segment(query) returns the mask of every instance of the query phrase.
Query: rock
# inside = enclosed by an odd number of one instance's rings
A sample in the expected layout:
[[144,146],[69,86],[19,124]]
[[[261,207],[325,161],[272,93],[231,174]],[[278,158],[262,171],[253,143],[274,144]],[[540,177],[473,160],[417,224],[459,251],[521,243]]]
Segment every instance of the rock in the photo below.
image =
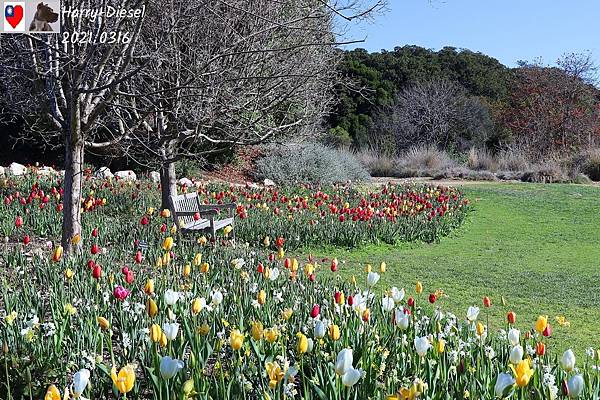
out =
[[160,181],[160,173],[156,171],[151,171],[150,173],[150,177],[153,182],[155,183],[159,183]]
[[5,175],[5,171],[4,167],[0,166],[0,176],[4,176]]
[[95,177],[103,179],[113,178],[114,176],[110,169],[107,167],[101,167],[94,173]]
[[27,169],[24,165],[17,163],[12,162],[8,168],[10,175],[15,176],[21,176],[26,174],[27,173]]
[[263,181],[264,186],[275,186],[275,182],[267,178],[268,179],[264,179],[264,183]]
[[48,176],[57,174],[57,171],[53,169],[55,168],[45,166],[38,169],[37,173],[41,176]]
[[186,178],[180,178],[178,182],[180,186],[185,186],[189,188],[190,187],[194,186],[194,184],[190,179]]
[[137,177],[134,171],[130,170],[126,170],[122,171],[118,171],[114,173],[114,176],[123,180],[130,181],[136,181]]

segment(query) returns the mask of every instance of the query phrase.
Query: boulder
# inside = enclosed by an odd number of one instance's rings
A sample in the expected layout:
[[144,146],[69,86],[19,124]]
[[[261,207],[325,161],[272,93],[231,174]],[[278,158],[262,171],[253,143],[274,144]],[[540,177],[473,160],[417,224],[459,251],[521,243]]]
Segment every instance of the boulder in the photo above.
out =
[[151,171],[150,174],[150,179],[155,183],[159,183],[160,181],[160,173],[156,171]]
[[18,163],[12,162],[8,168],[9,172],[10,175],[15,176],[21,176],[26,174],[27,172],[27,168],[23,165]]
[[194,186],[194,184],[190,179],[186,178],[180,178],[178,182],[180,186],[185,186],[189,188],[190,187]]
[[125,170],[121,171],[114,172],[114,176],[120,179],[128,181],[136,181],[137,177],[134,171],[130,170]]
[[95,177],[102,179],[104,179],[113,178],[114,176],[110,169],[107,167],[101,167],[94,173]]
[[39,176],[48,176],[57,174],[57,172],[54,168],[45,166],[40,168],[39,168],[37,172]]
[[267,178],[268,179],[264,179],[264,183],[263,181],[264,186],[275,186],[275,182]]

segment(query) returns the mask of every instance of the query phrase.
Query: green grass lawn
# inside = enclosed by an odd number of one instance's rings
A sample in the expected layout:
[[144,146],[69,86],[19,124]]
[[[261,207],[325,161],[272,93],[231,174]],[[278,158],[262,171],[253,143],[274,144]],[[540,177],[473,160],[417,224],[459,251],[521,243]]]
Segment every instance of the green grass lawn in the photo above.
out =
[[[472,211],[465,224],[451,235],[434,244],[415,243],[398,246],[370,246],[350,251],[339,249],[311,249],[318,256],[337,256],[340,261],[345,261],[340,270],[343,275],[364,277],[364,264],[371,263],[376,270],[381,261],[387,262],[387,270],[378,285],[405,287],[410,294],[414,293],[415,280],[423,281],[425,289],[420,303],[426,302],[427,294],[441,288],[448,295],[435,304],[464,317],[468,305],[482,306],[482,296],[490,296],[494,305],[489,309],[491,330],[504,325],[506,311],[513,310],[517,313],[517,326],[523,330],[531,328],[538,314],[547,314],[552,321],[553,335],[548,347],[559,353],[571,346],[580,357],[588,346],[600,348],[600,187],[572,185],[495,184],[467,185],[463,189],[472,202]],[[554,318],[558,315],[564,315],[570,323],[571,327],[559,327]],[[501,306],[501,295],[508,301],[508,307]]]

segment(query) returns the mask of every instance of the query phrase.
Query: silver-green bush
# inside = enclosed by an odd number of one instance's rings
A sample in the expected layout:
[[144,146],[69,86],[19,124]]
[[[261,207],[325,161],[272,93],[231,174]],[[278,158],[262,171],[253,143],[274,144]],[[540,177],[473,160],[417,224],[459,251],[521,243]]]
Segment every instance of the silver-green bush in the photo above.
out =
[[273,145],[266,147],[263,153],[265,155],[256,161],[256,178],[261,179],[272,179],[276,184],[285,185],[299,183],[312,183],[329,184],[350,181],[361,181],[369,178],[368,172],[355,157],[354,155],[347,151],[338,149],[333,149],[317,143],[306,143],[302,144],[290,144],[277,146]]

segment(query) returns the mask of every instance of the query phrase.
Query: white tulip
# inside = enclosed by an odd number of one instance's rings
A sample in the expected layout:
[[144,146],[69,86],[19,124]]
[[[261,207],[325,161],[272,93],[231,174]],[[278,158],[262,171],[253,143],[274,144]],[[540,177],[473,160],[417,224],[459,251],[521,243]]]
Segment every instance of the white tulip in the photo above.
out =
[[478,307],[470,306],[467,311],[467,319],[471,322],[475,321],[478,317],[480,309]]
[[382,309],[387,312],[392,311],[395,305],[394,299],[386,296],[382,298]]
[[424,357],[431,346],[431,344],[426,336],[422,336],[424,337],[419,337],[414,339],[414,342],[415,348],[419,356]]
[[353,305],[353,309],[358,313],[362,315],[362,313],[366,310],[367,306],[367,297],[362,295],[363,294],[357,293],[353,298],[354,302]]
[[218,305],[222,303],[223,299],[223,294],[219,291],[215,291],[212,295],[212,302],[214,305]]
[[234,268],[239,270],[240,269],[245,265],[245,260],[242,258],[232,259],[231,263]]
[[271,270],[270,269],[269,279],[272,281],[274,281],[279,277],[280,273],[279,269],[276,267]]
[[405,295],[405,289],[403,288],[399,290],[398,288],[394,287],[392,287],[390,291],[391,297],[393,298],[396,303],[398,303],[402,301]]
[[352,349],[346,348],[339,352],[336,359],[335,370],[338,375],[343,376],[346,372],[352,368],[353,356]]
[[324,337],[326,333],[326,331],[325,324],[321,321],[320,320],[316,322],[314,329],[314,337],[320,339]]
[[180,297],[180,293],[169,289],[167,289],[163,296],[164,300],[167,305],[172,306],[178,301]]
[[350,367],[350,368],[342,377],[342,382],[345,386],[349,387],[352,386],[357,383],[360,378],[361,378],[362,372],[361,370]]
[[512,375],[505,373],[500,373],[497,379],[495,386],[495,392],[496,396],[502,398],[507,397],[512,390],[509,391],[508,388],[512,388],[516,381],[515,380]]
[[410,321],[410,316],[407,314],[401,309],[396,309],[395,312],[395,321],[398,326],[401,330],[405,330],[408,328]]
[[567,381],[568,395],[569,398],[577,398],[583,392],[585,385],[584,379],[581,374],[578,374],[573,376]]
[[369,272],[367,276],[367,284],[369,287],[373,287],[379,280],[380,279],[380,275],[378,273],[374,272]]
[[572,371],[574,368],[576,359],[574,354],[572,350],[568,348],[568,350],[564,352],[562,357],[561,360],[561,365],[564,370],[568,372]]
[[82,395],[88,384],[90,379],[90,371],[87,369],[82,369],[73,375],[73,384],[72,389],[75,396],[78,397]]
[[524,353],[523,347],[519,345],[518,345],[516,346],[515,346],[511,349],[509,357],[509,361],[513,364],[517,364],[522,360]]
[[511,328],[508,333],[508,339],[511,346],[515,346],[519,344],[520,340],[520,332],[518,329],[512,328]]
[[168,356],[161,357],[160,366],[160,373],[162,378],[167,380],[171,378],[177,374],[179,370],[183,369],[184,365],[183,361],[176,359],[174,359]]
[[311,353],[314,347],[314,342],[312,338],[307,338],[308,345],[307,352],[310,353]]
[[170,340],[174,340],[177,336],[180,324],[176,323],[164,323],[162,327],[163,330],[167,339]]

